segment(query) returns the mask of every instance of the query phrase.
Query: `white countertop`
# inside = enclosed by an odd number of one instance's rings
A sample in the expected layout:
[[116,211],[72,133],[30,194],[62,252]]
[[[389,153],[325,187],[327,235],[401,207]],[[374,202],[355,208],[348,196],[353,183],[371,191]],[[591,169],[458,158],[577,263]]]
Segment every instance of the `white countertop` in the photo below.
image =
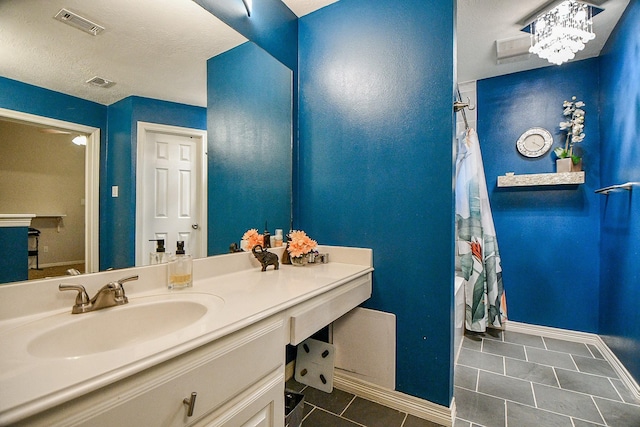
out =
[[[303,267],[283,265],[276,271],[271,265],[266,272],[261,272],[258,262],[248,253],[212,257],[194,262],[194,287],[170,292],[163,284],[151,283],[166,272],[166,266],[152,266],[81,276],[4,286],[0,286],[0,311],[6,311],[0,322],[0,425],[24,418],[107,385],[215,340],[333,289],[347,282],[372,271],[372,252],[367,249],[322,247],[320,252],[330,252],[330,262],[326,264],[313,264]],[[45,317],[66,319],[70,316],[90,316],[101,312],[71,315],[70,310],[75,296],[74,292],[58,292],[57,285],[62,282],[82,283],[84,278],[89,296],[93,295],[98,283],[106,284],[116,274],[118,278],[139,273],[140,281],[124,284],[131,305],[143,302],[153,295],[197,298],[203,294],[219,296],[224,301],[212,315],[204,317],[184,329],[141,343],[134,343],[123,348],[72,358],[37,358],[26,351],[26,340],[34,337],[33,325]],[[51,293],[49,298],[62,308],[34,312],[18,318],[5,316],[20,294],[27,299],[19,303],[24,306],[30,305],[29,295],[38,295],[43,301],[42,292]],[[122,307],[114,307],[103,310],[117,310]]]

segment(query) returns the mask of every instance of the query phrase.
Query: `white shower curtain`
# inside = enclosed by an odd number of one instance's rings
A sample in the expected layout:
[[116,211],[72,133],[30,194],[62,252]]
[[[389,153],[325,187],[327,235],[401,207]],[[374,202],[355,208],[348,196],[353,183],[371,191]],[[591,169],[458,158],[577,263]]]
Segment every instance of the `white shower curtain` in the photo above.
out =
[[458,153],[456,163],[456,216],[457,254],[462,277],[465,279],[465,326],[468,331],[484,332],[487,327],[502,328],[506,320],[506,300],[502,280],[502,271],[494,224],[491,212],[478,136],[474,129],[468,129],[458,140]]

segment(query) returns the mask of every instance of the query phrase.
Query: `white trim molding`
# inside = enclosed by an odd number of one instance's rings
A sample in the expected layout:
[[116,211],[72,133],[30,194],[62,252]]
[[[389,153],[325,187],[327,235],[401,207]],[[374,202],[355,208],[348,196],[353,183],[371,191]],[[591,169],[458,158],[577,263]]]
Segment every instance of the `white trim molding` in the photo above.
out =
[[640,387],[633,377],[603,340],[596,334],[582,332],[542,326],[526,324],[512,321],[508,321],[506,325],[506,330],[509,331],[535,335],[588,344],[595,346],[602,355],[610,364],[620,379],[630,391],[636,399],[640,399]]
[[29,227],[32,219],[37,215],[33,214],[0,214],[0,227]]
[[431,421],[444,426],[452,426],[452,408],[439,405],[429,401],[393,390],[387,389],[375,384],[371,383],[355,378],[340,370],[334,370],[334,386],[343,391],[351,393],[363,398],[420,418]]

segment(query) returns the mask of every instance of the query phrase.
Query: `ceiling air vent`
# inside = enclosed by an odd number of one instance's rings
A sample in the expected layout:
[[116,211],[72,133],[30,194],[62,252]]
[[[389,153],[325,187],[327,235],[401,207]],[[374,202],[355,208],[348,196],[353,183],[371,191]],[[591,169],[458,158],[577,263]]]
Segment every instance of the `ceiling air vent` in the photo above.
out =
[[86,81],[86,83],[91,84],[91,85],[103,88],[109,88],[115,85],[116,83],[112,81],[96,76]]
[[496,60],[497,64],[503,64],[526,60],[530,57],[529,47],[531,46],[531,39],[529,34],[500,40],[496,40]]
[[56,14],[54,18],[60,21],[85,32],[93,35],[97,35],[105,29],[105,28],[79,15],[68,10],[63,8]]

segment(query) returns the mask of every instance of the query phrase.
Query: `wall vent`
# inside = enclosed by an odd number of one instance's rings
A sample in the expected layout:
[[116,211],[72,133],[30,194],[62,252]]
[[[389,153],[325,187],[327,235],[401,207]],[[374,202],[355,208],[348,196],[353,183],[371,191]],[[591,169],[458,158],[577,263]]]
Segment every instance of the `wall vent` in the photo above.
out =
[[95,36],[102,32],[105,28],[79,15],[68,10],[63,8],[54,16],[55,19],[67,24],[73,27]]
[[531,38],[529,34],[505,39],[496,40],[496,60],[497,64],[502,64],[526,60],[530,58],[529,48],[531,45]]
[[96,76],[86,81],[86,83],[91,84],[91,85],[103,88],[109,88],[117,84],[113,81],[108,80],[100,77]]

